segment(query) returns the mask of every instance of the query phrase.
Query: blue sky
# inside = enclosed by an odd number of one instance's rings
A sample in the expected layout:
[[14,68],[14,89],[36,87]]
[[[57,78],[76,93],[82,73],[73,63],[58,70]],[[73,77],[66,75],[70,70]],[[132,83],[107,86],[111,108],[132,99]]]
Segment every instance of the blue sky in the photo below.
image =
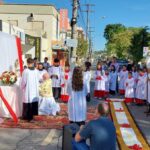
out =
[[[108,24],[115,23],[119,23],[123,24],[127,26],[139,27],[144,26],[150,26],[150,0],[80,0],[80,4],[89,3],[95,4],[95,6],[91,8],[96,12],[90,14],[92,15],[90,17],[91,26],[94,27],[95,33],[93,33],[93,37],[94,47],[95,50],[100,50],[104,49],[106,40],[103,37],[104,30],[106,25]],[[68,8],[69,10],[70,16],[71,18],[71,10],[72,12],[71,5],[71,1],[73,0],[4,0],[5,2],[12,3],[35,3],[46,4],[50,3],[55,5],[57,9],[62,8]],[[79,25],[84,27],[82,19],[80,18],[81,16],[79,12]],[[85,8],[81,4],[83,11]],[[103,16],[106,16],[105,19],[102,19]],[[86,19],[86,15],[84,15],[84,19]]]

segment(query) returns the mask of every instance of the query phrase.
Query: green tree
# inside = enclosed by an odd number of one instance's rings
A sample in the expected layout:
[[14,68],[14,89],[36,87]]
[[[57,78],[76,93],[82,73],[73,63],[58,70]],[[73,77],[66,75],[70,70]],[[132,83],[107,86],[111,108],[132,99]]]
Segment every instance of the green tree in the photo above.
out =
[[132,43],[130,48],[129,53],[131,57],[131,59],[132,59],[136,62],[140,61],[143,57],[143,47],[147,47],[150,46],[150,33],[148,32],[149,28],[147,27],[143,27],[145,28],[130,28],[130,29],[133,33],[133,37],[131,41],[131,43]]
[[110,24],[108,25],[107,25],[104,32],[104,36],[106,39],[107,40],[106,47],[108,54],[115,55],[120,58],[129,58],[135,61],[136,62],[140,61],[143,57],[143,47],[145,47],[150,46],[150,37],[149,28],[147,27],[139,27],[141,28],[130,27],[128,28],[123,25],[119,24]]
[[112,39],[115,33],[116,34],[122,32],[126,30],[126,27],[124,25],[120,24],[108,24],[105,29],[104,34],[105,39],[109,42],[111,42]]
[[85,39],[81,38],[78,38],[78,42],[77,51],[76,50],[77,56],[78,58],[82,58],[86,56],[88,48],[88,43]]

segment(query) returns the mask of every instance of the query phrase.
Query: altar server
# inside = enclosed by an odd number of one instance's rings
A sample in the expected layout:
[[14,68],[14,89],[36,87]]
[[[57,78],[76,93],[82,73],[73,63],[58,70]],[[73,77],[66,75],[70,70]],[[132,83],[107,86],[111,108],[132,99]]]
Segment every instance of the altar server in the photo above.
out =
[[87,88],[88,96],[87,94],[86,98],[89,103],[90,99],[90,96],[91,98],[90,93],[90,83],[92,75],[90,70],[91,64],[92,63],[87,63],[86,61],[85,66],[84,75],[83,73],[84,77],[83,75],[84,81],[84,83],[87,84]]
[[22,116],[24,120],[28,120],[28,121],[32,120],[34,115],[38,115],[38,108],[39,92],[39,73],[37,69],[35,69],[34,64],[34,60],[30,58],[27,59],[28,68],[24,70],[22,77],[21,83],[21,87],[23,91],[23,114]]
[[60,65],[60,63],[59,59],[55,58],[54,61],[54,65],[48,69],[50,70],[48,71],[50,76],[52,80],[52,85],[53,95],[56,101],[57,100],[60,98],[61,90],[62,79],[63,75],[63,71]]
[[116,93],[117,79],[117,73],[114,65],[113,64],[110,68],[110,83],[109,87],[110,89],[110,93],[111,95],[115,95]]
[[143,101],[147,99],[147,76],[145,76],[143,71],[141,68],[139,71],[139,75],[137,84],[136,93],[136,99],[135,100],[136,104],[142,104],[145,102]]
[[39,63],[38,66],[39,73],[40,83],[44,82],[43,81],[43,75],[48,72],[44,69],[44,67],[42,63]]
[[132,77],[133,77],[135,82],[134,87],[134,91],[136,88],[136,87],[138,79],[138,75],[137,68],[134,66],[132,66]]
[[105,86],[105,96],[108,96],[109,94],[110,81],[110,77],[109,72],[106,68],[104,76]]
[[105,95],[105,82],[103,77],[104,73],[104,70],[103,72],[102,67],[100,63],[98,63],[97,66],[97,70],[95,71],[94,78],[95,82],[94,95],[95,98],[103,98]]
[[75,122],[79,124],[79,125],[84,124],[86,119],[87,105],[86,101],[87,89],[87,84],[84,84],[83,79],[83,73],[81,67],[75,67],[73,71],[72,80],[69,82],[68,87],[68,93],[70,96],[68,103],[68,109],[69,121],[71,122]]
[[119,73],[119,94],[124,95],[125,93],[125,84],[124,84],[126,79],[128,78],[128,73],[126,65],[125,67],[124,65],[122,69]]
[[60,107],[58,103],[56,103],[54,97],[53,98],[52,87],[52,82],[50,78],[48,73],[45,73],[43,76],[43,81],[40,86],[39,89],[40,96],[39,105],[39,115],[54,115],[54,116],[60,111]]
[[134,91],[134,86],[135,82],[133,77],[132,76],[132,72],[128,72],[128,77],[125,81],[125,101],[126,103],[130,103],[134,101],[134,94],[135,96]]
[[64,79],[62,79],[61,90],[61,101],[66,102],[68,102],[69,98],[69,96],[67,92],[68,83],[71,78],[71,74],[70,67],[69,63],[66,63],[65,66],[64,74],[62,78]]

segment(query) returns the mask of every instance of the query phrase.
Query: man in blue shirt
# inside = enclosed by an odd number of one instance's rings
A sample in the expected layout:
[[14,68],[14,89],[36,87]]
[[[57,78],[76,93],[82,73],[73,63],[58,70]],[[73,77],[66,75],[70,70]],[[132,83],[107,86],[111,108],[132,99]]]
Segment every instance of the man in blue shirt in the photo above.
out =
[[[113,122],[107,117],[109,113],[109,107],[106,103],[102,103],[98,105],[98,109],[97,109],[99,114],[99,118],[95,120],[90,121],[88,124],[83,127],[81,127],[80,131],[76,134],[75,139],[74,143],[73,141],[74,148],[75,150],[79,150],[78,149],[77,147],[81,147],[79,149],[81,150],[83,149],[88,150],[86,149],[95,150],[116,150],[116,131]],[[82,141],[87,139],[89,138],[90,140],[90,148],[88,148],[88,146]],[[86,148],[83,148],[84,147]]]

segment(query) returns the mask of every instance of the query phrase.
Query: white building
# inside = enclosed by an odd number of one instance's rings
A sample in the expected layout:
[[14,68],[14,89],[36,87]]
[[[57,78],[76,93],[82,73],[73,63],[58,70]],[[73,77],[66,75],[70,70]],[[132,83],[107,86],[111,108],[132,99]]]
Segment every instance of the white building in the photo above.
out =
[[[52,57],[52,53],[51,44],[52,40],[58,40],[59,38],[59,13],[53,5],[45,5],[25,4],[3,4],[5,5],[0,5],[0,20],[2,20],[9,23],[9,24],[17,26],[20,28],[24,29],[25,33],[26,33],[35,37],[39,37],[44,38],[44,43],[45,47],[43,46],[41,47],[41,51],[45,52],[45,54],[43,54],[42,59],[46,56],[50,58]],[[47,38],[47,42],[46,40]]]

